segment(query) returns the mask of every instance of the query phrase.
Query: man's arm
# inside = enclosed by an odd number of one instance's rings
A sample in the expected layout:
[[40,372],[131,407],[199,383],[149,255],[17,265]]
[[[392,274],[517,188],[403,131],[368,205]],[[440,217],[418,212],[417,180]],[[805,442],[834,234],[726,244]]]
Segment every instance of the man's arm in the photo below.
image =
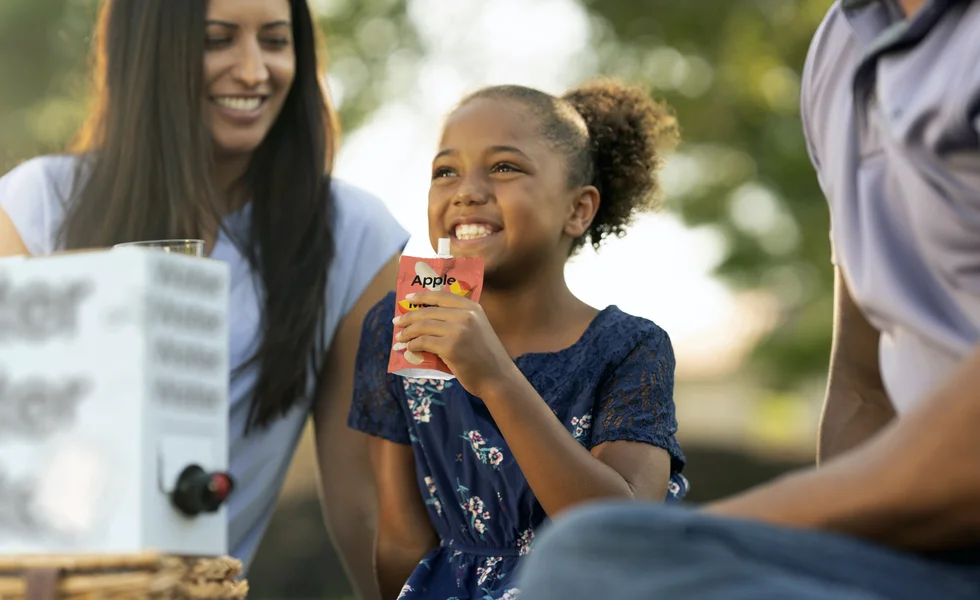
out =
[[380,438],[371,438],[368,443],[370,460],[378,494],[377,501],[379,509],[377,540],[375,547],[375,561],[378,584],[382,600],[394,600],[399,597],[403,587],[421,561],[428,553],[439,545],[439,539],[432,526],[427,509],[417,483],[414,455],[412,445],[399,444]]
[[[894,419],[874,437],[859,447],[826,462],[821,468],[802,470],[745,493],[708,506],[706,510],[720,515],[763,521],[785,526],[827,530],[864,538],[901,548],[923,551],[952,549],[980,543],[980,450],[980,346],[935,393],[899,419]],[[921,484],[926,475],[931,484]]]
[[834,328],[827,393],[820,426],[817,460],[821,464],[854,448],[871,438],[895,417],[894,409],[882,385],[878,356],[879,333],[868,321],[855,303],[840,270],[835,269],[835,305]]
[[368,450],[368,436],[349,428],[347,424],[353,393],[354,368],[364,319],[369,310],[390,291],[397,278],[398,256],[394,256],[378,274],[346,317],[341,321],[334,338],[323,374],[324,385],[314,413],[315,438],[319,472],[320,493],[325,522],[350,578],[357,598],[361,600],[377,600],[379,596],[374,567],[374,549],[377,511],[376,496]]

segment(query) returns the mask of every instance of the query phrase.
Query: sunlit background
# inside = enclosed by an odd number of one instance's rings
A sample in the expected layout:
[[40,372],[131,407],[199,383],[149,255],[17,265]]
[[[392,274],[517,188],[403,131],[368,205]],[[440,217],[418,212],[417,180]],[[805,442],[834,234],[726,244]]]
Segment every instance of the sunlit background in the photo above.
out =
[[[798,114],[799,77],[807,44],[831,0],[594,0],[311,0],[326,34],[329,53],[328,83],[345,129],[336,176],[376,193],[413,236],[408,252],[429,253],[425,213],[430,163],[443,117],[464,94],[489,84],[518,83],[558,94],[595,74],[612,75],[643,86],[676,108],[685,140],[662,173],[668,201],[662,213],[640,219],[623,239],[613,240],[597,255],[586,249],[567,266],[572,289],[595,306],[613,305],[656,321],[671,334],[678,360],[677,402],[682,442],[689,455],[694,502],[736,491],[812,458],[829,348],[832,298],[827,211],[805,152]],[[85,69],[96,0],[3,0],[0,4],[0,167],[4,171],[34,154],[61,150],[85,109]],[[343,597],[348,591],[318,518],[310,441],[305,437],[276,516],[251,576],[254,598]],[[603,279],[615,285],[592,285]]]

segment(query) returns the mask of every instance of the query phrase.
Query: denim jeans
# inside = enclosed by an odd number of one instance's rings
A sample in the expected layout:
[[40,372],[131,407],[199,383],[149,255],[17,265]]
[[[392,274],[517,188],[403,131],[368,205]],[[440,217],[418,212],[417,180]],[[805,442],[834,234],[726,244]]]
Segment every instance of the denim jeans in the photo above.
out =
[[954,600],[980,599],[980,561],[965,564],[926,558],[849,537],[820,532],[776,527],[758,523],[720,518],[680,506],[615,502],[596,504],[567,515],[542,532],[522,566],[517,582],[521,600],[907,600],[933,599]]

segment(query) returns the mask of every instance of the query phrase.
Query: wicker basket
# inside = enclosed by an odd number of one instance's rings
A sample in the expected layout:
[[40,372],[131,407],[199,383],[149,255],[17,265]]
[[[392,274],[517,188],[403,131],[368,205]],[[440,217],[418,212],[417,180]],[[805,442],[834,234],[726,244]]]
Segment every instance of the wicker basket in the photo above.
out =
[[249,591],[247,581],[234,579],[241,571],[240,561],[227,557],[190,559],[152,553],[134,555],[112,556],[0,556],[0,600],[106,600],[139,599],[168,600],[243,600]]

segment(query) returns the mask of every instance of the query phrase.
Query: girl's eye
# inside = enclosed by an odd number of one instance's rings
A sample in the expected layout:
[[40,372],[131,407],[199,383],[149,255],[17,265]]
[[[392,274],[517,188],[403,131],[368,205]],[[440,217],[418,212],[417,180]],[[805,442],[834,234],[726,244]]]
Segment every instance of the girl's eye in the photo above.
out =
[[433,179],[449,177],[455,174],[453,170],[447,167],[439,167],[434,171],[433,175]]
[[495,165],[491,168],[491,173],[504,172],[523,172],[519,168],[510,163],[503,162]]
[[273,47],[280,48],[285,47],[289,45],[289,40],[285,38],[277,38],[273,39],[268,39],[263,42],[268,45]]

